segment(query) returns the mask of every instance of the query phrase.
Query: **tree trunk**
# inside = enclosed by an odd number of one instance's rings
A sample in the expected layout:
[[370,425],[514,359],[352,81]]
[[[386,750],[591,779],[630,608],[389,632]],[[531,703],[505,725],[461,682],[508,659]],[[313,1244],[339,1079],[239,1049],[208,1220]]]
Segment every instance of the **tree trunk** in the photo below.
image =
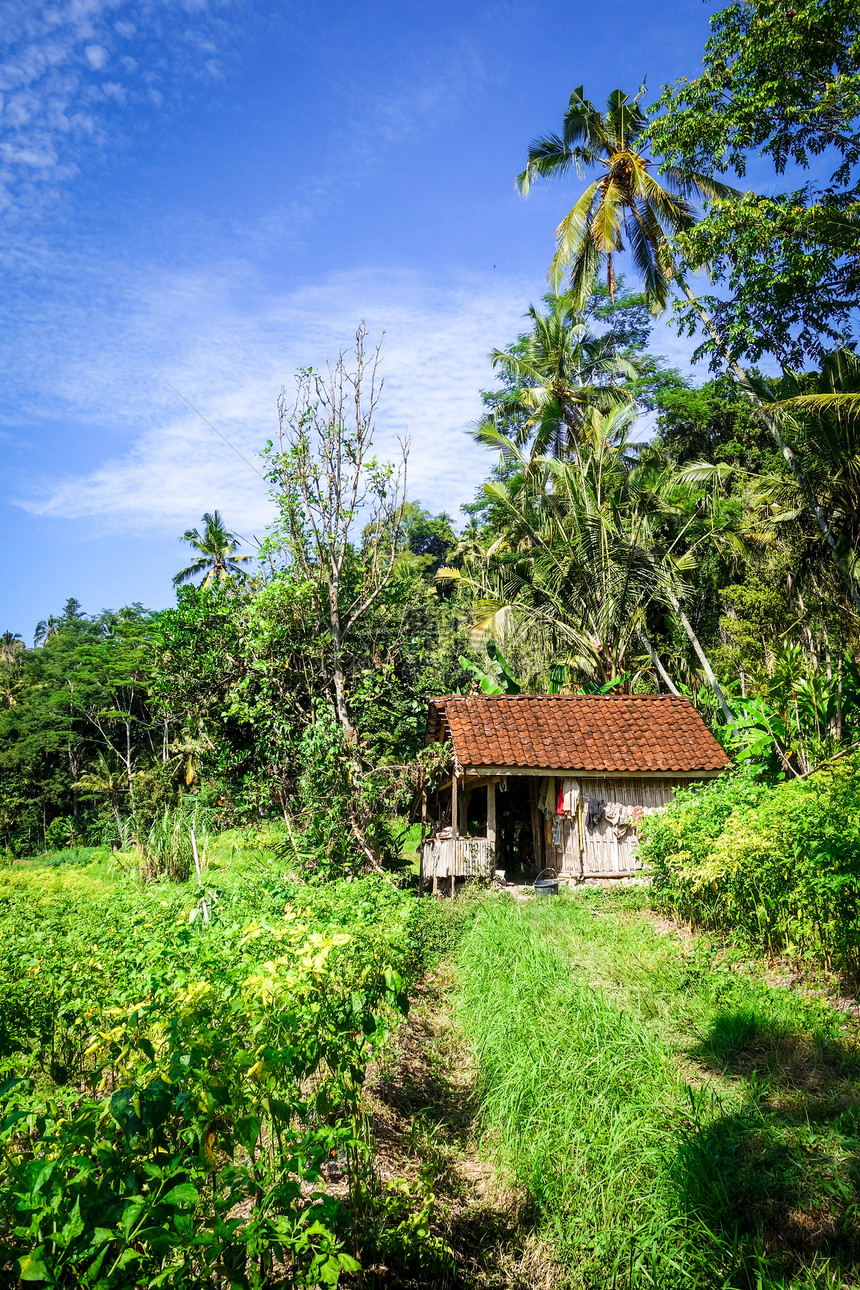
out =
[[679,691],[675,686],[644,631],[640,631],[639,635],[659,675],[672,694],[681,697]]
[[332,668],[336,714],[350,745],[356,745],[358,741],[358,732],[351,722],[346,702],[346,679],[342,662],[342,637],[339,598],[339,583],[336,575],[329,587],[329,623],[331,632],[333,649],[333,664]]
[[734,716],[729,707],[706,655],[688,619],[676,597],[670,593],[670,598],[676,614],[702,666],[709,684],[717,699],[725,720],[730,723],[734,720]]
[[837,543],[824,510],[813,492],[810,482],[790,447],[784,441],[776,419],[769,412],[754,388],[747,372],[730,355],[710,316],[690,290],[686,283],[681,283],[684,293],[697,312],[703,325],[754,407],[789,467],[802,494],[813,513],[820,530],[831,550],[836,567],[856,610],[860,613],[860,597],[851,573],[838,551]]
[[816,670],[818,667],[818,658],[806,608],[802,595],[798,589],[797,594],[798,606],[803,617],[802,628],[811,661]]
[[131,793],[133,788],[132,759],[130,722],[127,718],[125,723],[126,739],[126,755],[125,759],[127,780],[129,788],[129,793]]

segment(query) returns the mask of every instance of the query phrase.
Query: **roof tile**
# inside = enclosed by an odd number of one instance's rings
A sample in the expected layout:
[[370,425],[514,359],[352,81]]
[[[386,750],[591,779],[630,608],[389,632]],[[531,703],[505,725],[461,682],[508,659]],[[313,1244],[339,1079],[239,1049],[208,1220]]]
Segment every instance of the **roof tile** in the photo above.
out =
[[640,771],[697,773],[722,770],[730,761],[688,700],[674,696],[521,696],[501,697],[444,696],[430,700],[427,731],[428,742],[443,736],[447,725],[460,765],[634,773]]

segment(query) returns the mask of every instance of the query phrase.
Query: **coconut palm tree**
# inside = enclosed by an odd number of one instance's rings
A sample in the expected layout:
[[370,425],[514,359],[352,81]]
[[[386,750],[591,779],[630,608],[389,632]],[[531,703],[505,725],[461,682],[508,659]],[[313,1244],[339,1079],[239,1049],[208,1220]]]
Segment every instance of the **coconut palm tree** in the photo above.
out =
[[17,656],[25,647],[23,639],[19,633],[14,633],[8,630],[0,636],[0,660],[4,663],[10,663],[14,662]]
[[218,509],[202,517],[204,527],[202,534],[197,528],[186,530],[181,540],[199,552],[199,556],[173,578],[173,585],[178,586],[202,576],[200,587],[206,589],[215,583],[232,580],[242,582],[246,580],[248,573],[242,566],[253,558],[248,554],[237,555],[238,540],[225,526]]
[[693,539],[690,531],[699,514],[687,486],[670,471],[637,462],[629,440],[635,414],[621,407],[606,415],[590,411],[577,449],[562,460],[545,457],[531,464],[514,442],[508,442],[508,459],[520,468],[484,487],[504,525],[506,541],[500,558],[465,576],[476,595],[481,627],[490,631],[494,622],[519,623],[530,637],[541,636],[550,654],[563,654],[568,671],[596,685],[628,684],[651,663],[671,690],[675,688],[646,635],[648,608],[661,609],[674,617],[686,634],[727,721],[733,716],[682,603],[689,591],[688,576],[696,567],[695,547],[714,533],[710,524]]
[[[572,307],[569,296],[550,298],[550,307],[545,313],[530,305],[531,332],[510,350],[492,352],[493,367],[501,368],[514,386],[499,405],[506,422],[516,422],[513,438],[520,447],[531,439],[531,459],[550,454],[560,458],[576,442],[589,407],[605,411],[633,400],[630,394],[615,383],[618,379],[634,379],[638,374],[636,367],[614,351],[607,337],[595,335]],[[477,429],[476,438],[487,446],[498,447],[498,417],[493,415]]]
[[126,767],[113,748],[106,752],[100,752],[93,767],[78,778],[77,788],[84,790],[85,796],[106,796],[118,824],[121,820],[120,803],[124,796],[130,792],[130,782]]
[[564,175],[574,169],[579,177],[589,168],[602,165],[604,173],[589,185],[556,230],[557,249],[548,275],[556,290],[570,269],[570,291],[575,304],[582,310],[592,292],[602,263],[605,267],[610,296],[614,300],[616,278],[614,257],[628,246],[654,313],[665,308],[674,267],[667,237],[691,228],[696,220],[691,198],[729,195],[733,190],[704,176],[684,177],[671,169],[667,171],[667,183],[659,183],[650,172],[654,163],[642,153],[640,141],[648,121],[639,104],[645,85],[632,98],[618,88],[609,95],[605,114],[583,96],[583,86],[572,91],[560,135],[551,134],[531,143],[526,167],[516,182],[525,196],[536,176]]
[[536,175],[563,175],[573,169],[581,176],[586,168],[602,164],[606,173],[589,185],[556,230],[557,248],[548,276],[557,285],[569,269],[571,297],[581,309],[594,287],[602,262],[606,263],[610,294],[614,292],[615,274],[613,256],[623,249],[622,228],[653,313],[663,312],[673,281],[697,311],[702,324],[754,407],[788,466],[830,550],[837,569],[856,610],[860,611],[860,593],[828,516],[783,433],[778,416],[768,407],[770,395],[737,361],[709,315],[688,286],[682,267],[675,262],[669,238],[692,227],[696,220],[691,198],[727,198],[740,196],[735,189],[702,175],[683,175],[666,167],[667,185],[660,185],[650,173],[653,162],[644,155],[646,118],[639,105],[644,85],[633,99],[618,89],[610,94],[605,114],[583,97],[582,86],[572,92],[561,135],[550,135],[531,144],[526,167],[516,182],[525,195]]
[[34,635],[34,646],[42,645],[46,644],[56,636],[63,623],[63,619],[50,615],[46,620],[42,620],[37,624]]

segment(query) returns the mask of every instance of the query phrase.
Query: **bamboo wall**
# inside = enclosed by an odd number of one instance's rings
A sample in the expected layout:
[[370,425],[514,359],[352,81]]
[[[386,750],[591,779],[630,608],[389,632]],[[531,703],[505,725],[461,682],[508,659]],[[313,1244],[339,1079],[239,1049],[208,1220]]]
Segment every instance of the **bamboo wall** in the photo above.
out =
[[547,863],[564,876],[577,877],[624,876],[634,873],[640,866],[636,836],[631,829],[621,840],[617,838],[613,829],[605,819],[589,830],[586,825],[587,803],[589,798],[604,799],[607,803],[616,802],[631,808],[638,805],[651,810],[664,806],[671,800],[675,788],[689,781],[684,780],[634,779],[621,780],[601,779],[580,779],[580,813],[576,819],[562,819],[562,843],[561,847],[550,844],[546,847]]

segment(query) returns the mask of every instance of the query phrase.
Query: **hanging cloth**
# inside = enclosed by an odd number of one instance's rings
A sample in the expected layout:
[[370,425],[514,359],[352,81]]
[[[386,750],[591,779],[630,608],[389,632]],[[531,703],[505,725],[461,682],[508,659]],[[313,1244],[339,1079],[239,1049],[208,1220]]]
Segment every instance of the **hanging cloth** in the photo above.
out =
[[556,808],[556,816],[563,816],[565,811],[564,802],[564,780],[559,780],[558,793]]
[[552,825],[552,837],[553,845],[560,847],[562,844],[562,818],[559,814],[553,818]]
[[631,827],[630,820],[629,808],[619,803],[610,803],[605,806],[604,815],[612,830],[616,839],[621,840],[627,833]]
[[580,795],[580,786],[578,780],[571,778],[567,778],[563,780],[561,795],[565,815],[572,817],[576,815],[578,807]]
[[543,813],[545,818],[549,819],[555,812],[556,805],[555,784],[555,780],[551,777],[546,777],[541,782],[541,787],[538,802],[538,809]]
[[586,823],[587,827],[591,829],[595,827],[604,817],[606,803],[604,799],[599,799],[593,798],[588,800],[588,805]]

